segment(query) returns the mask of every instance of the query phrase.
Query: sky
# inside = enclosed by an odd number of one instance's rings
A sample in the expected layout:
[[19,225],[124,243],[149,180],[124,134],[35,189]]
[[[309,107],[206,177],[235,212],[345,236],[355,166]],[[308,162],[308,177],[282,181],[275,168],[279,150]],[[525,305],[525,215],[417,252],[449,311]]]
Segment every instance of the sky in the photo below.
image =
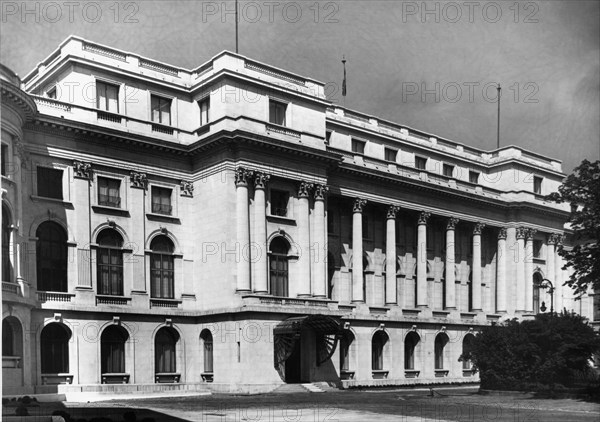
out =
[[[239,0],[239,52],[243,55],[324,82],[327,95],[332,102],[451,140],[486,150],[496,149],[497,96],[496,83],[502,84],[500,146],[516,145],[563,161],[563,171],[569,174],[583,159],[600,160],[600,1],[401,1]],[[9,1],[1,0],[0,61],[23,77],[71,34],[93,41],[185,68],[195,68],[223,50],[235,51],[234,1],[67,1]],[[347,97],[341,97],[342,55],[347,59]]]

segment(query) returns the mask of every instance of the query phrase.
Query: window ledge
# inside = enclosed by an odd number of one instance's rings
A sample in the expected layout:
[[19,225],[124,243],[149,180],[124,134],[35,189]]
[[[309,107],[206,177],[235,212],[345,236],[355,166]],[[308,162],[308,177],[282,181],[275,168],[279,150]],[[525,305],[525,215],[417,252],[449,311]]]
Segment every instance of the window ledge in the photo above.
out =
[[475,371],[472,369],[466,370],[468,369],[463,369],[463,376],[468,377],[470,377],[474,375]]
[[435,376],[438,377],[444,377],[448,376],[449,372],[449,370],[447,369],[435,369]]
[[450,313],[450,311],[442,310],[433,310],[432,313],[433,317],[443,318],[447,318]]
[[98,294],[96,297],[96,305],[128,305],[131,300],[131,297],[120,296],[116,295],[112,295]]
[[155,375],[155,379],[156,383],[179,383],[180,379],[180,373],[156,373]]
[[210,131],[210,123],[206,123],[195,130],[196,137],[204,134]]
[[181,222],[179,218],[175,216],[169,215],[160,214],[152,213],[146,213],[146,215],[149,220],[160,221],[169,222],[177,224],[180,224]]
[[60,204],[68,208],[73,209],[73,203],[69,201],[67,201],[60,199],[46,197],[34,195],[31,195],[30,197],[32,201],[37,202],[49,202],[53,203]]
[[343,381],[344,380],[354,379],[355,375],[355,371],[347,370],[343,370],[341,371],[340,372],[340,377]]
[[461,312],[460,315],[461,319],[474,319],[476,315],[476,313],[474,312]]
[[296,220],[288,217],[285,217],[273,215],[267,215],[266,217],[268,222],[281,223],[291,225],[296,225]]
[[212,372],[202,372],[201,375],[203,381],[208,383],[212,383],[214,379],[214,373]]
[[408,378],[415,378],[419,377],[420,373],[420,370],[413,370],[405,369],[405,377]]
[[20,363],[22,358],[19,356],[2,356],[2,368],[19,368],[21,367]]
[[409,309],[405,308],[401,310],[403,315],[414,316],[418,316],[418,314],[422,311],[419,309]]
[[126,373],[103,373],[101,376],[101,383],[104,384],[129,384],[130,374]]
[[150,307],[153,308],[167,308],[178,309],[180,305],[182,302],[182,300],[175,299],[161,298],[150,298]]
[[42,384],[43,385],[69,384],[72,384],[73,380],[73,375],[64,373],[58,373],[56,374],[41,374]]
[[6,182],[10,184],[16,185],[17,184],[16,181],[10,178],[6,175],[1,175],[1,178],[2,182]]
[[125,209],[107,206],[101,205],[92,205],[92,207],[93,211],[97,213],[101,213],[113,215],[119,215],[127,217],[131,216],[130,215],[129,211]]
[[388,377],[389,371],[387,370],[372,370],[372,375],[373,379],[385,379]]

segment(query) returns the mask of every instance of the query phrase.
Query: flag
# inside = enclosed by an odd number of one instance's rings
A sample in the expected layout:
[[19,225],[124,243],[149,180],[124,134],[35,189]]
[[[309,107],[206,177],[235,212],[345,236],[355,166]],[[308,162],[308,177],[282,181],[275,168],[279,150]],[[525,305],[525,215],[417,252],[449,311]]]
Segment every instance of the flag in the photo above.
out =
[[342,85],[342,96],[344,96],[344,98],[347,94],[347,87],[346,72],[346,68],[345,64],[346,64],[345,56],[344,56],[342,61],[344,69],[344,73]]

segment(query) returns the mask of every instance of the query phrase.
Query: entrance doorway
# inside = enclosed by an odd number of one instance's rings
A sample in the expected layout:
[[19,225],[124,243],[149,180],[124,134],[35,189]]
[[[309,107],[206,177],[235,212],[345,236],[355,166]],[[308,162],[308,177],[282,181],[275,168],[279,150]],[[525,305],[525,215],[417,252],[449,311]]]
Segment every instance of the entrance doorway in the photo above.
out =
[[294,346],[293,350],[290,356],[286,359],[285,364],[285,383],[299,383],[303,382],[302,377],[301,365],[302,359],[302,341],[297,341]]

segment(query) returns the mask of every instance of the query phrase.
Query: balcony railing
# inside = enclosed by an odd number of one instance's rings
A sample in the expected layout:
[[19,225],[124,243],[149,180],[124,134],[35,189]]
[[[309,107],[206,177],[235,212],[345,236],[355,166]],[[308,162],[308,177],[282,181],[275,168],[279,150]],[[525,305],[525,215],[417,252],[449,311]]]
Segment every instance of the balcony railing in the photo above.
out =
[[43,302],[49,302],[47,301],[56,302],[71,302],[71,298],[75,295],[70,293],[56,292],[37,292],[38,301]]
[[98,205],[112,207],[116,208],[120,208],[121,200],[121,198],[117,196],[113,196],[104,194],[99,194],[98,197]]
[[174,130],[172,127],[166,126],[159,124],[153,123],[152,126],[152,131],[169,135],[173,135],[174,134]]
[[179,308],[181,301],[176,299],[167,299],[151,298],[150,301],[151,308],[168,308],[175,309]]
[[128,305],[132,298],[119,296],[103,295],[97,295],[96,298],[96,304],[99,305],[101,304],[106,305]]
[[99,120],[103,120],[121,124],[122,120],[122,116],[109,112],[98,110],[97,113],[97,117]]
[[21,287],[17,284],[8,282],[2,282],[2,291],[7,293],[11,293],[17,295],[21,295],[20,288]]

